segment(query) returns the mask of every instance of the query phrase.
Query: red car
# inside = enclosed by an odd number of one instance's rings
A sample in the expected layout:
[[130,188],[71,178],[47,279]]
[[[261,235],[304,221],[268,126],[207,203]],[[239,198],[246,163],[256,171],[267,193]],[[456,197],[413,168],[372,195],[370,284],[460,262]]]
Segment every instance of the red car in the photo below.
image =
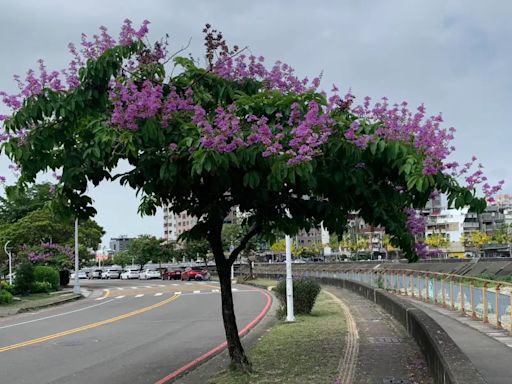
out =
[[181,279],[181,274],[182,276],[183,269],[179,268],[171,270],[168,270],[162,274],[162,279],[167,280],[177,280]]
[[209,271],[201,267],[187,267],[181,274],[181,280],[184,281],[194,280],[198,281],[205,280],[210,280],[211,277]]

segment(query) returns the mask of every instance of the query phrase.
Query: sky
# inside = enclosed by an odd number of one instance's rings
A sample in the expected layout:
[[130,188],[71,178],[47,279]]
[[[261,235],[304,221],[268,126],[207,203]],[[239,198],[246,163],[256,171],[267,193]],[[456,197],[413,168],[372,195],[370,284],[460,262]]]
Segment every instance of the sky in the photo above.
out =
[[[263,55],[269,63],[280,60],[294,67],[298,75],[312,78],[323,72],[322,86],[329,90],[334,82],[343,90],[351,89],[359,100],[368,95],[375,99],[385,96],[395,103],[405,100],[415,106],[424,103],[430,115],[442,112],[446,127],[456,127],[454,160],[465,163],[475,154],[483,165],[492,185],[505,179],[504,193],[512,193],[512,138],[510,106],[512,99],[512,51],[509,44],[512,39],[512,2],[497,0],[429,0],[419,1],[397,0],[280,1],[264,0],[255,1],[231,0],[218,1],[120,0],[59,1],[55,0],[26,0],[0,3],[0,90],[16,92],[12,74],[22,75],[30,68],[35,68],[37,59],[43,58],[51,69],[63,69],[71,59],[66,48],[69,42],[79,43],[81,32],[91,35],[103,24],[116,36],[124,19],[129,18],[138,26],[145,18],[151,22],[149,39],[154,41],[169,33],[172,52],[192,41],[188,49],[194,57],[203,57],[202,30],[205,22],[222,31],[229,43],[245,47],[256,56]],[[138,200],[133,190],[110,182],[89,190],[98,213],[95,218],[107,231],[102,243],[107,246],[109,238],[122,235],[152,234],[159,237],[163,236],[162,211],[153,217],[140,217],[137,213]],[[7,183],[13,183],[16,179],[8,169],[9,160],[0,155],[0,175],[7,175]],[[7,111],[0,105],[0,114]]]

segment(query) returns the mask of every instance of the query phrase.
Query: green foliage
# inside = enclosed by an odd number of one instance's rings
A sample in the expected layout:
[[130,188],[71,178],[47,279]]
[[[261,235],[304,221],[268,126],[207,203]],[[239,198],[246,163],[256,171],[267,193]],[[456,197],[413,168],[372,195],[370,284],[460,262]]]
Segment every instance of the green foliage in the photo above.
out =
[[151,261],[155,263],[168,261],[169,250],[162,245],[162,241],[153,236],[147,235],[141,235],[130,242],[128,246],[127,253],[131,261],[132,256],[134,259],[134,263],[140,265],[141,267]]
[[32,285],[32,292],[35,293],[48,293],[54,290],[51,283],[47,281],[34,281]]
[[34,268],[32,264],[28,262],[23,262],[18,268],[16,272],[16,277],[14,281],[14,290],[16,294],[26,295],[31,292],[32,286],[34,279]]
[[[315,280],[307,278],[293,279],[293,290],[294,312],[298,314],[307,314],[311,313],[313,307],[316,299],[321,290],[320,285]],[[286,305],[286,280],[281,280],[277,285],[274,291],[284,308]]]
[[14,286],[5,281],[0,281],[0,290],[4,290],[9,292],[12,293],[14,292]]
[[34,282],[45,282],[49,284],[51,290],[57,290],[59,287],[59,275],[58,271],[51,267],[43,266],[34,266]]
[[13,296],[9,291],[5,290],[0,290],[0,304],[8,304],[12,302],[13,298]]
[[16,222],[24,217],[31,212],[40,209],[49,204],[53,197],[52,188],[51,184],[47,183],[36,184],[26,189],[19,189],[12,187],[6,187],[5,190],[6,196],[0,196],[0,224],[11,224]]
[[132,259],[128,251],[122,251],[113,255],[112,261],[114,265],[119,265],[124,268],[127,265],[131,264]]

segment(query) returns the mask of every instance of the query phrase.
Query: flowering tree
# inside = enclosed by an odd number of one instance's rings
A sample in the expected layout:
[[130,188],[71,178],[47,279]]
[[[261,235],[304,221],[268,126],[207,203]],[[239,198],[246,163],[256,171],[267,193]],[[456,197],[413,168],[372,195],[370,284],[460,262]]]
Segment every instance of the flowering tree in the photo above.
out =
[[[207,25],[205,29],[206,60],[203,65],[179,54],[169,55],[165,40],[150,45],[142,40],[148,32],[148,21],[137,30],[127,20],[116,42],[102,26],[101,33],[89,40],[84,34],[80,51],[73,45],[68,46],[74,58],[66,70],[49,72],[41,60],[38,74],[28,71],[25,81],[17,77],[21,91],[16,95],[0,94],[13,111],[12,116],[4,116],[3,150],[19,168],[19,186],[34,182],[37,174],[50,169],[60,174],[56,192],[63,206],[83,219],[96,213],[86,192],[87,182],[97,184],[104,180],[116,180],[135,189],[141,197],[140,212],[153,215],[158,207],[169,203],[175,213],[186,211],[200,220],[185,236],[192,239],[207,239],[214,256],[221,286],[222,312],[229,353],[233,362],[244,369],[250,366],[239,340],[231,292],[230,267],[253,236],[279,231],[293,235],[301,229],[307,230],[322,223],[332,233],[342,234],[347,225],[347,213],[357,210],[367,223],[384,226],[412,261],[416,258],[414,232],[418,227],[415,214],[404,209],[423,207],[435,189],[445,194],[454,207],[470,206],[474,210],[483,209],[486,201],[475,197],[474,185],[485,181],[480,169],[468,177],[469,186],[460,186],[453,176],[467,171],[472,163],[458,171],[457,165],[446,160],[451,151],[452,130],[441,128],[441,116],[426,117],[423,105],[411,113],[405,103],[391,106],[385,98],[373,105],[368,97],[361,106],[354,106],[354,96],[349,93],[342,97],[335,85],[329,94],[319,90],[320,79],[299,79],[289,65],[279,62],[267,68],[263,57],[246,56],[244,49],[228,47],[222,35]],[[248,227],[232,251],[225,257],[221,234],[224,219],[235,205],[244,215],[243,225]],[[115,175],[112,171],[122,159],[129,162],[131,170]],[[497,189],[484,184],[484,190],[489,196]]]

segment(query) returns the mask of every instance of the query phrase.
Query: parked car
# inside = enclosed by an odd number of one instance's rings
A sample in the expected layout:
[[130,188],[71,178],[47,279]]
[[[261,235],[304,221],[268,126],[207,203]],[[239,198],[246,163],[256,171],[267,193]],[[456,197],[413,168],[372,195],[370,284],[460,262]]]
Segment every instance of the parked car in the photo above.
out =
[[91,271],[90,272],[88,278],[91,279],[101,279],[102,277],[102,270],[100,269],[95,269]]
[[121,273],[121,279],[127,280],[130,279],[138,279],[139,277],[139,270],[127,270]]
[[[86,279],[87,277],[87,275],[85,271],[79,270],[78,273],[78,278],[81,279]],[[71,281],[72,280],[75,279],[75,272],[72,272],[70,276]]]
[[119,279],[120,277],[121,271],[116,269],[107,269],[101,273],[101,278],[104,279]]
[[197,281],[206,280],[210,280],[211,276],[209,272],[205,269],[201,267],[187,267],[181,274],[181,280],[184,281],[196,280]]
[[152,268],[148,268],[139,273],[139,279],[160,279],[161,277],[160,271],[158,269]]
[[177,268],[169,270],[168,270],[162,274],[162,279],[167,280],[179,280],[181,279],[181,275],[183,271],[183,268]]

